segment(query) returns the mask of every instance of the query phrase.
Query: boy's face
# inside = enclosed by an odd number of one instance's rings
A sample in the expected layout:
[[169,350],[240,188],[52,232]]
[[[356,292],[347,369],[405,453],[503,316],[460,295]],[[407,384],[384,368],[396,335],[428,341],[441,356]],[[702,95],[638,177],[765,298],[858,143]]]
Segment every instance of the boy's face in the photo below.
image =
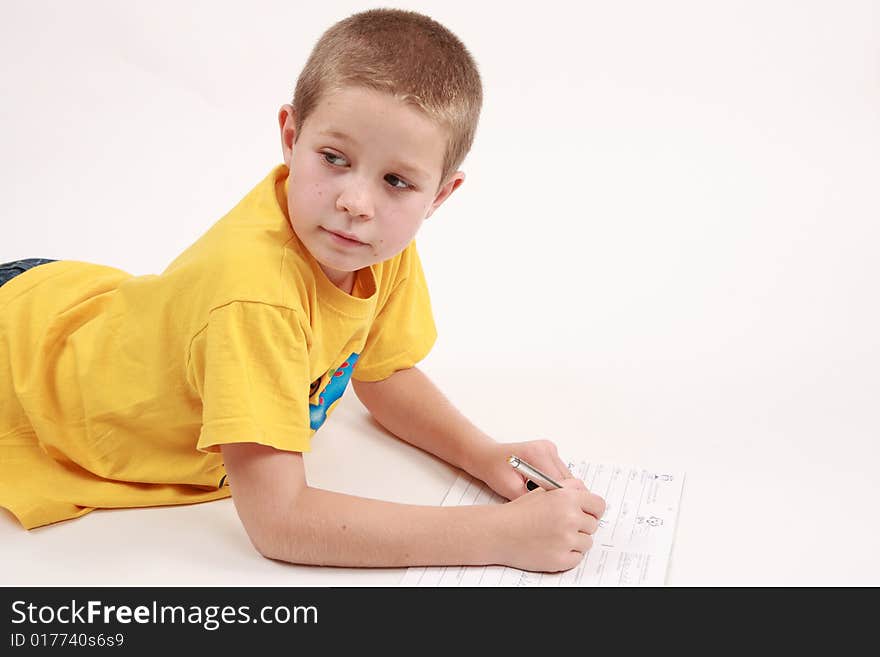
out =
[[421,224],[464,181],[464,174],[458,171],[438,191],[447,138],[442,129],[420,112],[387,94],[359,87],[347,87],[326,94],[303,124],[299,135],[295,134],[295,116],[291,105],[284,105],[279,112],[284,159],[289,168],[288,207],[292,228],[332,282],[344,290],[351,281],[351,272],[391,258],[408,246]]

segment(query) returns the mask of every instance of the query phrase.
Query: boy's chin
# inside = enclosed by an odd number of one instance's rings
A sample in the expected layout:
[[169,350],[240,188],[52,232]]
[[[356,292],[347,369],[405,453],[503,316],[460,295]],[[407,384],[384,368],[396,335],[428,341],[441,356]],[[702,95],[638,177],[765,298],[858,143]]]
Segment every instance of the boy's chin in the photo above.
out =
[[339,275],[346,275],[357,271],[372,264],[368,262],[363,263],[355,262],[349,259],[341,259],[321,257],[315,257],[316,260],[325,272],[330,271]]

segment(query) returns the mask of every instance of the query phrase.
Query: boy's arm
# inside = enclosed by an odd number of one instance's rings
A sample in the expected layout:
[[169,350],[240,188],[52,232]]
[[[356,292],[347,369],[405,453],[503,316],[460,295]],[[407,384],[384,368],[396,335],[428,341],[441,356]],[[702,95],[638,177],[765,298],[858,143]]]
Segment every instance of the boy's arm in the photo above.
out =
[[439,507],[399,504],[312,488],[306,484],[302,455],[252,443],[235,443],[221,447],[236,510],[255,548],[265,557],[303,564],[366,567],[370,566],[467,565],[504,564],[534,570],[562,571],[577,564],[591,545],[601,511],[599,499],[569,481],[564,490],[525,496],[510,504]]
[[508,465],[507,458],[514,453],[558,481],[573,478],[566,463],[560,458],[555,444],[551,440],[540,439],[523,442],[497,442],[468,421],[418,368],[414,367],[395,372],[385,380],[374,382],[353,381],[356,394],[379,423],[394,434],[409,443],[433,454],[484,482],[502,497],[513,500],[528,492],[524,479]]
[[[447,462],[485,480],[484,473],[478,471],[482,462],[487,454],[495,451],[499,443],[479,429],[460,413],[424,373],[416,367],[396,371],[386,379],[374,382],[365,382],[352,379],[354,389],[358,397],[378,422],[396,436],[411,444],[437,456]],[[506,464],[514,480],[513,471]]]

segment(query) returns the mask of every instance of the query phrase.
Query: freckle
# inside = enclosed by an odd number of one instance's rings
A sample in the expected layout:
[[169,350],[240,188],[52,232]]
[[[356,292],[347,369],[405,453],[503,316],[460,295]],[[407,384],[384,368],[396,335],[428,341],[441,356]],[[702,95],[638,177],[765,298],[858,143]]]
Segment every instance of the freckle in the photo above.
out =
[[347,528],[348,527],[344,524],[342,524],[342,530],[346,530]]

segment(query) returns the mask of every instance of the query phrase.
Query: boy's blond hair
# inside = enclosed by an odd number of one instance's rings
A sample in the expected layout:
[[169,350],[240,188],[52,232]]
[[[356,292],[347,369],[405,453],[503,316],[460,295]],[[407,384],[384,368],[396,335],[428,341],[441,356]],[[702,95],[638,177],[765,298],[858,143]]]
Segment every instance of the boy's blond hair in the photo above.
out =
[[482,101],[481,80],[474,60],[460,40],[440,23],[419,13],[393,9],[374,9],[352,15],[330,27],[317,42],[297,81],[292,105],[296,113],[295,128],[298,136],[304,122],[321,100],[322,94],[348,86],[359,86],[389,93],[421,110],[447,132],[447,146],[444,158],[441,185],[458,169],[471,147],[478,122]]

